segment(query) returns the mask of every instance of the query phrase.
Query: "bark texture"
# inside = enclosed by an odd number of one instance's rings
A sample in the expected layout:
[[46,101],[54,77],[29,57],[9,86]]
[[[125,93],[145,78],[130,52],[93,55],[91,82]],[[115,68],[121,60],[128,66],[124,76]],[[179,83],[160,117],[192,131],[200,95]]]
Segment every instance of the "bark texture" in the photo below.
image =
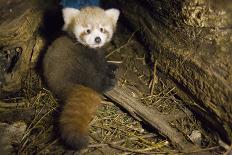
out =
[[44,45],[44,40],[39,32],[39,28],[42,24],[44,9],[42,9],[41,5],[35,1],[17,0],[6,0],[8,1],[0,0],[0,11],[1,15],[0,20],[0,98],[3,98],[14,93],[21,89],[22,78],[27,71],[36,64],[39,54]]
[[134,30],[141,29],[140,37],[148,50],[148,54],[153,55],[154,61],[158,62],[158,69],[172,79],[182,90],[190,95],[196,101],[197,105],[187,105],[203,116],[212,120],[206,119],[212,123],[215,129],[220,125],[219,133],[224,134],[224,138],[229,142],[232,138],[232,51],[232,2],[224,0],[219,2],[215,0],[175,0],[171,1],[167,0],[116,0],[112,0],[110,5],[121,9],[123,22],[130,26]]

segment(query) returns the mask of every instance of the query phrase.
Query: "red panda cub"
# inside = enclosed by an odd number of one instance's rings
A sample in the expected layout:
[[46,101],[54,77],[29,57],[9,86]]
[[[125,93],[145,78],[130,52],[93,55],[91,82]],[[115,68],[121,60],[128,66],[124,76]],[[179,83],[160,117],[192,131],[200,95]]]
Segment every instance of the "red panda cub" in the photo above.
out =
[[[64,25],[63,29],[76,37],[74,39],[69,35],[64,35],[55,40],[49,47],[43,59],[43,76],[49,88],[56,96],[61,101],[62,105],[58,126],[59,128],[61,139],[65,145],[72,149],[79,150],[87,147],[89,138],[88,137],[89,124],[95,114],[97,109],[101,102],[101,94],[110,89],[114,86],[116,81],[114,73],[117,67],[113,64],[111,64],[106,61],[104,51],[100,47],[111,40],[113,33],[115,29],[119,14],[119,11],[115,9],[104,10],[97,7],[88,7],[80,10],[69,8],[63,9]],[[80,44],[76,44],[77,40]]]

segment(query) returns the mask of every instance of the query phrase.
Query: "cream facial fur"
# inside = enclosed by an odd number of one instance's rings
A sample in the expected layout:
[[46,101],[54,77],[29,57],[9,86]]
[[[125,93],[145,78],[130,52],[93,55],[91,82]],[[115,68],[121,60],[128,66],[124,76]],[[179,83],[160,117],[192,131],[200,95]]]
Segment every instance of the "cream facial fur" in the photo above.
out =
[[91,48],[98,48],[103,46],[112,39],[113,34],[116,28],[116,26],[119,16],[120,12],[116,9],[112,9],[104,10],[98,7],[87,7],[80,10],[72,8],[65,8],[62,10],[63,14],[64,22],[63,30],[66,31],[70,32],[75,35],[77,41]]

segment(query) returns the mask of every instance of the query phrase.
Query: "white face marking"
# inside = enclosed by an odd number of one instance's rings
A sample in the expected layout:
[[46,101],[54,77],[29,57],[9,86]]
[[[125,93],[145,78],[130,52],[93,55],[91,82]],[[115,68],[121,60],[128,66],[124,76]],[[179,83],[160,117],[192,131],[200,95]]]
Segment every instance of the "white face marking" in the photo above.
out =
[[108,25],[107,24],[104,28],[108,33],[109,35],[106,41],[107,42],[109,42],[112,38],[114,32],[112,26]]
[[[97,27],[93,27],[90,25],[87,26],[89,27],[85,27],[78,25],[75,28],[74,33],[77,40],[78,41],[84,45],[85,45],[91,48],[99,48],[103,46],[108,42],[111,40],[113,33],[113,29],[110,25],[108,26],[104,26],[104,27],[100,25]],[[104,33],[105,29],[107,32],[108,33]],[[104,31],[101,31],[101,27],[102,29]]]

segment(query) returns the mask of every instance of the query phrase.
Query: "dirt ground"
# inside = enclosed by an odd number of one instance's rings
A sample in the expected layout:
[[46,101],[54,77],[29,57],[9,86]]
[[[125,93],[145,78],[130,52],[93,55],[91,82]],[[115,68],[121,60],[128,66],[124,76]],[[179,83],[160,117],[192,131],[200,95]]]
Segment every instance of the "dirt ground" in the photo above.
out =
[[[108,55],[107,56],[109,60],[120,63],[117,73],[118,82],[122,85],[126,85],[131,88],[136,88],[140,97],[141,102],[146,106],[157,110],[167,117],[171,126],[181,133],[192,143],[199,147],[200,149],[189,152],[179,150],[167,139],[159,133],[159,131],[151,127],[142,121],[138,121],[130,115],[116,103],[111,102],[107,97],[98,111],[96,117],[91,121],[90,136],[91,139],[89,147],[80,154],[96,155],[100,154],[111,155],[118,154],[122,155],[143,154],[201,154],[206,151],[211,154],[222,154],[223,150],[218,146],[216,136],[211,131],[209,127],[204,126],[204,122],[194,116],[194,114],[186,108],[184,103],[178,96],[177,88],[167,85],[160,77],[152,78],[152,74],[145,62],[145,49],[136,38],[136,32],[131,32],[125,29],[120,26],[111,44],[107,46]],[[0,104],[0,134],[2,138],[7,140],[3,144],[10,154],[75,154],[79,153],[65,148],[60,141],[56,133],[57,126],[56,125],[59,103],[52,95],[52,94],[44,85],[39,75],[34,71],[30,71],[24,81],[24,86],[22,91],[14,98],[6,99],[5,102],[13,102],[13,104]],[[6,129],[10,132],[5,132]]]

